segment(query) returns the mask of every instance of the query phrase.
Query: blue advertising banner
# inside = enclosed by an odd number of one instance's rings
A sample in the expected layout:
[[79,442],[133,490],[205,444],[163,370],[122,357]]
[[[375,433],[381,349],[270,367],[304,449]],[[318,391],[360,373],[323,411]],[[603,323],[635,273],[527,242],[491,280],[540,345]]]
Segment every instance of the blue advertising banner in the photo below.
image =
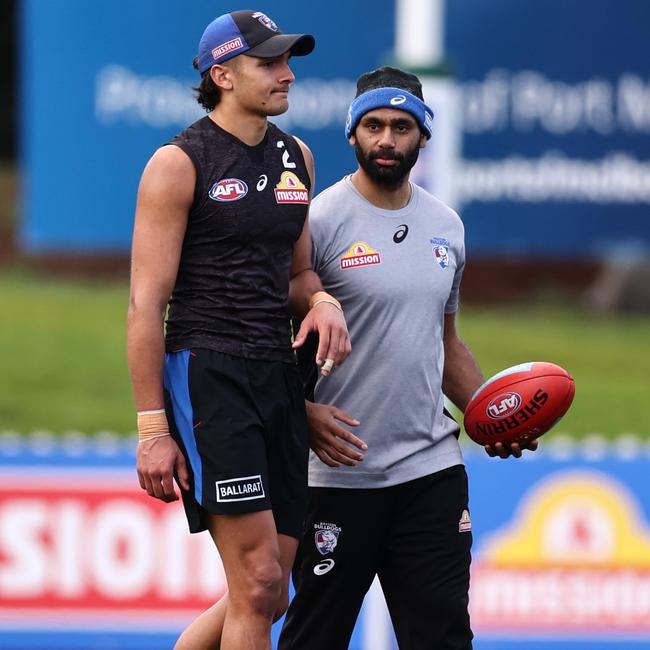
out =
[[472,0],[456,0],[447,3],[447,54],[449,63],[461,80],[463,149],[457,193],[466,227],[468,248],[481,254],[502,253],[548,257],[600,257],[605,261],[615,255],[647,254],[650,244],[650,45],[647,38],[650,10],[647,2],[604,0],[598,2],[551,0],[547,2],[496,0],[478,3]]
[[[22,243],[27,251],[125,252],[129,251],[137,187],[144,166],[152,153],[193,121],[206,114],[193,98],[192,87],[197,85],[200,77],[191,65],[204,27],[227,7],[221,3],[203,0],[187,3],[180,0],[100,1],[68,0],[58,4],[43,0],[23,0],[21,39],[21,142],[24,169]],[[292,68],[298,80],[290,98],[296,110],[276,123],[309,143],[318,157],[317,174],[320,189],[354,168],[355,159],[343,133],[347,108],[354,95],[354,79],[363,72],[378,66],[392,46],[392,22],[389,8],[376,11],[374,1],[329,4],[326,13],[314,3],[297,7],[295,3],[260,0],[255,7],[270,14],[284,32],[313,32],[318,42],[312,55],[292,61]],[[364,14],[371,16],[372,39],[359,47],[361,35],[354,21]],[[337,6],[352,19],[334,21]],[[49,74],[34,73],[43,70],[46,62]]]
[[[650,248],[650,55],[647,34],[650,6],[642,0],[600,0],[597,11],[590,0],[536,2],[532,0],[456,0],[446,3],[444,37],[448,78],[422,74],[426,97],[435,109],[434,134],[414,177],[458,210],[465,222],[469,257],[608,258],[647,255]],[[190,91],[199,78],[191,65],[203,27],[217,14],[230,8],[207,0],[154,2],[22,0],[20,45],[21,135],[23,186],[20,244],[28,252],[126,253],[129,249],[137,186],[143,167],[154,150],[203,114]],[[290,96],[291,109],[276,122],[308,143],[316,156],[318,192],[357,167],[354,155],[342,132],[358,74],[395,60],[395,4],[394,0],[297,4],[283,1],[260,0],[255,7],[270,14],[285,32],[310,31],[318,39],[314,54],[291,62],[297,78]]]
[[[139,648],[144,650],[170,648],[183,627],[225,592],[223,569],[208,534],[190,536],[181,506],[152,500],[139,489],[134,470],[134,441],[105,436],[94,439],[76,435],[57,440],[39,436],[22,438],[0,435],[0,647],[7,649]],[[560,439],[519,460],[489,459],[478,446],[466,449],[474,543],[470,603],[476,650],[637,650],[650,648],[650,495],[647,485],[648,442],[623,438],[613,443],[596,440],[578,447]],[[375,584],[367,597],[349,649],[353,650],[396,650],[396,646],[380,589]]]

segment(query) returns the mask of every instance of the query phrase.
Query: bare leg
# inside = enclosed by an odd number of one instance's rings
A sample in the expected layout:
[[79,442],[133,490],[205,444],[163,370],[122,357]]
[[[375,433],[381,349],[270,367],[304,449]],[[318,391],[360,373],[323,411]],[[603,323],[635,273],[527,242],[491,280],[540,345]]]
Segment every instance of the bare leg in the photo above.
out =
[[194,620],[184,631],[175,644],[174,650],[220,650],[221,644],[221,639],[228,601],[228,594],[226,593],[220,600]]
[[225,516],[212,516],[209,529],[220,552],[228,580],[229,592],[218,602],[199,616],[183,633],[175,645],[175,650],[191,650],[270,649],[270,624],[285,613],[288,603],[288,582],[298,542],[296,538],[277,534],[271,511],[247,515]]

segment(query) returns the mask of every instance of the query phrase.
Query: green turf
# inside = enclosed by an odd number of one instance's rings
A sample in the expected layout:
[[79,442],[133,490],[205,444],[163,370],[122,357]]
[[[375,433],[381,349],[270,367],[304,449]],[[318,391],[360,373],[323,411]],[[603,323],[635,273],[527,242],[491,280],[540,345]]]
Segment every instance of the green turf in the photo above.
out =
[[129,432],[134,430],[133,402],[128,377],[125,350],[125,329],[128,292],[125,284],[87,283],[44,279],[29,275],[2,273],[0,277],[0,294],[2,298],[2,316],[0,320],[0,429],[23,432],[45,429],[60,433],[69,430],[92,432],[106,430]]
[[461,334],[477,354],[486,377],[508,366],[527,361],[550,361],[565,367],[576,380],[576,395],[571,409],[553,432],[582,435],[598,433],[610,436],[628,433],[650,434],[650,412],[646,406],[650,392],[650,318],[639,316],[598,317],[567,306],[544,304],[526,308],[490,310],[465,309],[459,317]]
[[[41,428],[59,433],[69,430],[91,432],[110,430],[125,433],[133,430],[133,407],[125,355],[125,327],[128,290],[124,283],[87,283],[38,278],[30,274],[0,272],[1,315],[0,320],[0,430],[32,431]],[[487,376],[516,363],[533,360],[550,360],[565,367],[575,376],[577,389],[574,405],[555,431],[581,436],[592,433],[614,436],[630,432],[650,435],[650,411],[647,407],[650,391],[650,319],[642,317],[597,318],[570,307],[546,304],[523,308],[481,309],[464,307],[458,318],[460,333],[475,352]]]

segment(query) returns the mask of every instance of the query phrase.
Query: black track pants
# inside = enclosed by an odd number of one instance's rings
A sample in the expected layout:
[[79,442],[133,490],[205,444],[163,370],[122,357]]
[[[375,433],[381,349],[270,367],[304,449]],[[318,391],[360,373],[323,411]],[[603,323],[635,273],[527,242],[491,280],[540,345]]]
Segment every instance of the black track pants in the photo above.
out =
[[472,534],[463,512],[468,510],[467,477],[463,465],[454,467],[399,485],[377,489],[313,488],[305,536],[300,542],[293,573],[296,595],[289,608],[278,646],[278,650],[346,650],[364,597],[375,576],[379,576],[401,650],[472,650],[472,636],[468,612],[469,569]]

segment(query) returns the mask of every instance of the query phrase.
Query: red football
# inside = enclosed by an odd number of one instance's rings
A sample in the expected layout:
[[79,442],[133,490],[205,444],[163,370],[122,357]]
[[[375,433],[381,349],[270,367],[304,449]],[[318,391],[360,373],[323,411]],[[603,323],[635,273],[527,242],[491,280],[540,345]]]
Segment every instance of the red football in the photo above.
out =
[[465,410],[464,419],[465,430],[472,439],[481,445],[531,440],[540,436],[553,427],[567,411],[571,404],[575,393],[575,382],[567,371],[555,364],[546,362],[530,362],[508,368],[490,378],[476,391]]

